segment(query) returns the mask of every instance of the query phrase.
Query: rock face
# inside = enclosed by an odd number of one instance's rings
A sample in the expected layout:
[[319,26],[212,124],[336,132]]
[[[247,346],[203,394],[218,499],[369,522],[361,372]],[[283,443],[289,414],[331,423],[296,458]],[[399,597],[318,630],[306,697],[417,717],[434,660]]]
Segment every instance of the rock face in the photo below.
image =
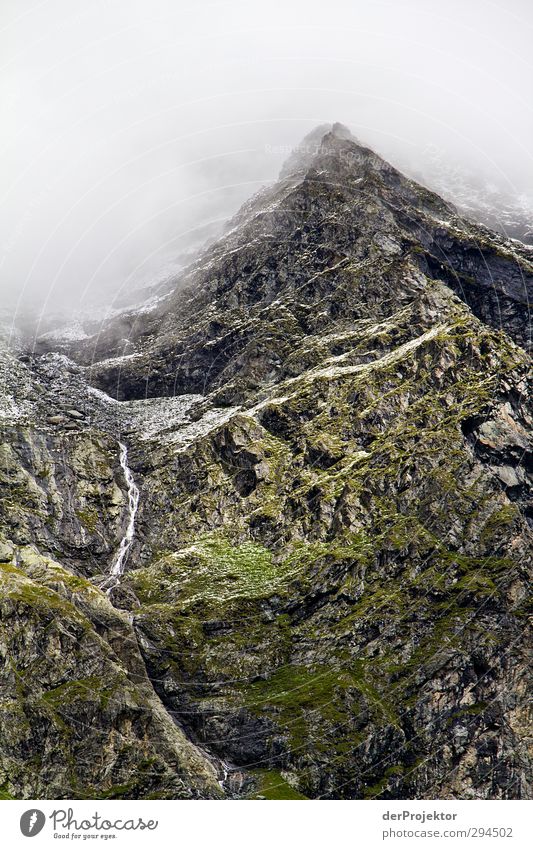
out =
[[474,173],[468,168],[456,162],[450,163],[448,156],[437,148],[425,149],[422,159],[410,168],[410,176],[426,185],[446,199],[450,199],[465,216],[503,234],[533,246],[533,200],[516,187],[512,190],[507,186],[480,171]]
[[[55,354],[44,340],[32,352],[0,350],[4,376],[0,564],[2,580],[0,785],[13,797],[193,797],[334,798],[530,798],[531,763],[527,707],[527,590],[531,569],[532,481],[529,300],[533,281],[529,249],[457,218],[451,206],[399,173],[336,125],[316,130],[287,164],[278,183],[250,200],[220,239],[186,270],[169,296],[152,309],[124,315],[76,347]],[[141,493],[134,536],[120,585],[107,594],[103,585],[127,522],[127,485],[120,465],[119,436]]]

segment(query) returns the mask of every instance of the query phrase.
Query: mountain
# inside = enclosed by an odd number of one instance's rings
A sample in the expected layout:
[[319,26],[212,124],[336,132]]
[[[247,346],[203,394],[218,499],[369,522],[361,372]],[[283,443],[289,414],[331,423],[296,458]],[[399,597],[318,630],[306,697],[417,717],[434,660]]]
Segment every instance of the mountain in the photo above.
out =
[[462,214],[499,232],[509,238],[516,239],[528,244],[533,244],[533,199],[525,193],[514,190],[500,180],[491,179],[483,171],[473,172],[456,162],[451,162],[444,152],[436,148],[430,148],[421,156],[422,161],[409,167],[409,175],[435,191],[444,198],[454,203]]
[[92,335],[58,341],[49,335],[0,350],[4,390],[0,405],[3,426],[0,570],[2,581],[0,786],[16,798],[531,798],[527,617],[533,519],[530,379],[532,251],[458,215],[453,206],[393,168],[339,125],[317,128],[288,160],[277,183],[250,199],[220,237],[181,272],[163,299],[113,316]]

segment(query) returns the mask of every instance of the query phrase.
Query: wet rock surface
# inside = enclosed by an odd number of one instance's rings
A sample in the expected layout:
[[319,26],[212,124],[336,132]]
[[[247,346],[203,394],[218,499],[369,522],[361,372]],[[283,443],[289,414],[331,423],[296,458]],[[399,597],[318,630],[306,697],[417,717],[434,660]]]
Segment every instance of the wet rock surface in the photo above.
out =
[[[2,583],[0,631],[0,787],[12,797],[179,798],[527,798],[531,797],[528,711],[528,583],[531,573],[532,482],[529,301],[532,277],[528,250],[456,216],[454,208],[396,171],[339,127],[319,132],[310,155],[290,159],[279,182],[247,203],[222,238],[195,261],[162,304],[128,319],[122,318],[79,344],[51,352],[49,339],[28,352],[1,347],[0,579]],[[140,492],[134,535],[119,585],[104,585],[128,522],[128,488],[120,462],[120,442],[128,445],[128,463]]]

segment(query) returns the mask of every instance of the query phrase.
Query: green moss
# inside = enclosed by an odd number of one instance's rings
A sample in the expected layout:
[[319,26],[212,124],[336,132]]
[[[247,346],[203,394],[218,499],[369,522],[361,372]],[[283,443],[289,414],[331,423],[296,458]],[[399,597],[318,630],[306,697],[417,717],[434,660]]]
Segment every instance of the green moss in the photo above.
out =
[[121,799],[131,797],[132,791],[138,788],[138,782],[132,781],[124,784],[117,784],[102,790],[97,790],[97,798],[108,799]]
[[483,528],[480,537],[481,541],[485,543],[491,543],[500,534],[507,532],[515,523],[519,515],[518,507],[514,504],[507,504],[494,511],[489,518]]
[[361,697],[372,713],[376,722],[381,725],[396,724],[397,720],[393,708],[379,692],[368,672],[366,662],[352,662],[341,668],[322,666],[308,668],[292,665],[278,669],[267,680],[257,681],[242,688],[245,706],[254,714],[267,717],[286,729],[290,739],[291,750],[297,752],[304,746],[310,746],[315,751],[336,749],[341,754],[341,744],[346,743],[345,752],[352,753],[362,739],[352,726],[352,722],[357,713],[355,705],[361,706]]
[[29,606],[52,613],[62,612],[69,618],[88,624],[87,620],[77,611],[75,607],[57,593],[45,586],[30,579],[20,570],[10,564],[0,564],[0,584],[6,597]]
[[292,572],[288,564],[274,562],[271,552],[262,546],[251,542],[234,545],[225,537],[213,534],[199,539],[194,543],[176,554],[169,555],[157,561],[149,567],[132,572],[130,578],[136,592],[143,603],[161,603],[179,600],[182,607],[189,607],[199,602],[217,607],[231,600],[242,598],[253,599],[271,595],[285,585]]
[[93,533],[96,529],[98,521],[98,514],[96,510],[87,508],[83,510],[76,510],[76,514],[82,525],[89,533]]
[[281,772],[274,770],[252,770],[251,773],[257,781],[256,789],[250,794],[248,798],[255,799],[262,797],[267,800],[304,800],[309,798],[292,787],[282,776]]
[[334,540],[328,541],[302,542],[298,541],[293,544],[285,563],[291,573],[295,573],[305,575],[313,565],[326,560],[330,563],[339,563],[345,561],[356,561],[362,564],[369,564],[374,552],[374,543],[370,540],[366,531],[350,532]]
[[109,700],[117,688],[119,682],[114,682],[94,676],[76,680],[70,681],[44,693],[42,697],[43,701],[55,711],[60,711],[67,706],[80,701],[82,702],[97,701],[102,709],[106,708]]
[[372,799],[380,796],[387,788],[389,784],[389,778],[385,776],[375,783],[374,784],[365,786],[362,793],[364,799]]
[[15,800],[15,797],[10,794],[9,790],[9,786],[8,782],[3,783],[5,784],[0,785],[0,800]]
[[459,720],[465,718],[478,716],[484,713],[488,706],[488,702],[479,702],[474,704],[463,707],[453,713],[448,719],[446,723],[448,727],[452,725]]

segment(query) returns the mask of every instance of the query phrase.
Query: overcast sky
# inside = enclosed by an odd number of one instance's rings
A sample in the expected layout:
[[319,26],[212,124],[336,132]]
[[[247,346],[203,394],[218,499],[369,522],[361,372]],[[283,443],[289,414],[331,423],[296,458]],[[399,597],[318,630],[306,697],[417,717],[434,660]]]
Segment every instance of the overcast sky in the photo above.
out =
[[357,137],[397,163],[421,161],[436,147],[451,161],[482,170],[516,193],[533,193],[532,144],[533,133],[532,80],[533,4],[528,0],[319,0],[222,0],[2,0],[0,9],[1,102],[3,121],[0,202],[0,276],[4,304],[18,297],[49,310],[99,299],[104,291],[110,300],[142,279],[158,279],[174,256],[203,235],[202,225],[231,215],[244,199],[276,176],[288,150],[318,123],[340,121],[348,125]]

